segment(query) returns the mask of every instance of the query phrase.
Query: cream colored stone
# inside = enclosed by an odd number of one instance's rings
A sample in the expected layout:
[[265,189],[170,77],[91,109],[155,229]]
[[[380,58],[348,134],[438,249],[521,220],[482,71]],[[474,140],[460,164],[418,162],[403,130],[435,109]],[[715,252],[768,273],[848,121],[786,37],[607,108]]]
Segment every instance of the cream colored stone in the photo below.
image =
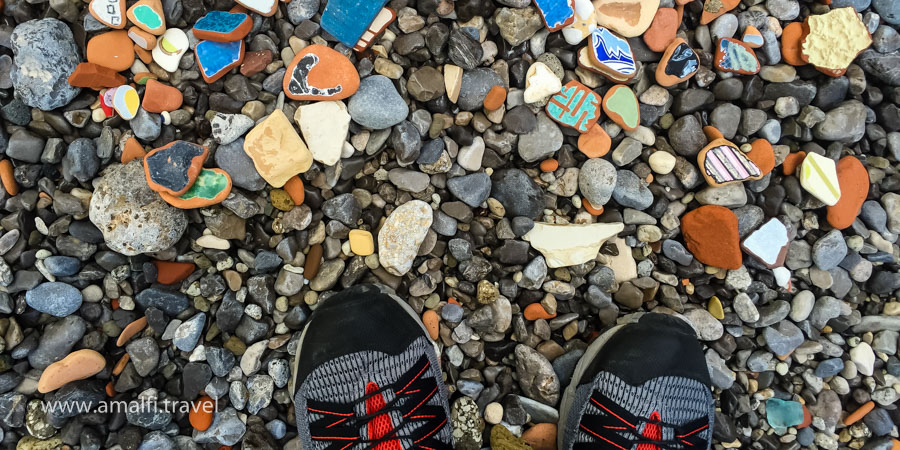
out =
[[448,98],[451,102],[456,103],[460,93],[463,70],[461,67],[450,64],[445,64],[443,71],[445,87]]
[[808,62],[816,67],[838,71],[846,69],[856,57],[860,53],[872,44],[872,39],[865,25],[851,6],[832,10],[825,14],[811,15],[808,20],[809,33],[803,41],[801,47],[801,52],[808,58]]
[[625,37],[635,37],[644,33],[650,26],[660,4],[660,0],[593,0],[596,18],[599,25],[606,27]]
[[312,164],[313,156],[280,108],[276,110],[254,128],[245,136],[244,150],[253,161],[258,172],[268,183],[275,187],[282,187],[293,176],[308,170]]
[[533,229],[522,238],[527,241],[545,257],[548,267],[555,268],[577,265],[594,259],[605,241],[619,233],[625,228],[623,223],[605,223],[578,225],[576,224],[558,225],[543,223],[536,223]]
[[547,65],[541,62],[536,62],[530,66],[526,76],[526,88],[524,94],[524,101],[527,103],[536,103],[560,92],[562,85],[561,81],[550,69]]
[[650,155],[648,162],[650,167],[655,173],[663,175],[670,173],[674,168],[677,161],[675,156],[670,153],[663,151],[657,151]]
[[335,164],[340,160],[343,146],[347,136],[351,118],[344,103],[340,101],[320,101],[301,106],[296,111],[294,117],[295,121],[299,126],[313,159],[326,165],[331,166]]
[[418,250],[424,240],[433,221],[433,211],[428,204],[420,200],[412,200],[398,207],[388,216],[378,234],[378,255],[381,266],[394,275],[403,276],[411,269],[413,260],[417,255]]

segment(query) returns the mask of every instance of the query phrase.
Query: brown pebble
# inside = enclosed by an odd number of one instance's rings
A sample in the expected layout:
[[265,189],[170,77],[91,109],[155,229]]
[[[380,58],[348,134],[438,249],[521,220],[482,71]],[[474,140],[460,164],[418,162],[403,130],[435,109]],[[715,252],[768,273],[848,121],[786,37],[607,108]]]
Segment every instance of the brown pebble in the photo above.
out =
[[323,248],[321,244],[315,244],[310,249],[307,255],[304,267],[304,278],[311,280],[315,278],[321,265],[321,261],[323,254]]
[[535,450],[556,450],[557,425],[550,423],[541,423],[533,426],[524,432],[521,437],[523,440]]
[[432,340],[436,340],[439,336],[439,319],[438,314],[432,310],[428,310],[423,313],[422,317],[422,321],[426,328],[428,333]]
[[147,317],[142,317],[127,325],[123,330],[117,340],[117,346],[120,347],[124,345],[129,339],[137,334],[144,329],[147,325]]
[[862,419],[865,416],[874,409],[875,405],[874,401],[869,401],[858,408],[850,414],[842,421],[845,426],[850,426]]
[[0,163],[0,182],[9,195],[14,196],[19,193],[18,185],[14,177],[13,166],[9,160],[2,160]]

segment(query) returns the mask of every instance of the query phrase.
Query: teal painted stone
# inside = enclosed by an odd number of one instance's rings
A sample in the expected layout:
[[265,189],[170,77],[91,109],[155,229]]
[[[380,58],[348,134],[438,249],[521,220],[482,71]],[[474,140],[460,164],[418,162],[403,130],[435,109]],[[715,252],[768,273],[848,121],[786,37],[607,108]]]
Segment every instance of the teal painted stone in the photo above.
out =
[[760,64],[753,50],[746,44],[733,38],[721,38],[716,48],[715,61],[715,65],[719,70],[747,75],[757,74],[760,70]]
[[793,401],[786,401],[775,398],[772,398],[766,401],[766,419],[770,426],[777,429],[782,429],[799,425],[803,423],[804,418],[803,407],[799,402]]

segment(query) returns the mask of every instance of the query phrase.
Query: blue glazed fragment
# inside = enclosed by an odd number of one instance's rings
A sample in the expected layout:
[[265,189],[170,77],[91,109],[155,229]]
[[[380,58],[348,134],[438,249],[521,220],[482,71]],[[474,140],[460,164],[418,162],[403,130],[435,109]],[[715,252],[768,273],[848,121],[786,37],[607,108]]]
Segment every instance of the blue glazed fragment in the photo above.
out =
[[240,62],[243,57],[244,49],[244,41],[227,42],[201,41],[196,45],[195,50],[196,57],[201,73],[207,81],[216,79],[236,64]]
[[355,46],[361,37],[387,2],[386,0],[329,0],[323,13],[320,24],[323,29],[344,44],[351,48]]

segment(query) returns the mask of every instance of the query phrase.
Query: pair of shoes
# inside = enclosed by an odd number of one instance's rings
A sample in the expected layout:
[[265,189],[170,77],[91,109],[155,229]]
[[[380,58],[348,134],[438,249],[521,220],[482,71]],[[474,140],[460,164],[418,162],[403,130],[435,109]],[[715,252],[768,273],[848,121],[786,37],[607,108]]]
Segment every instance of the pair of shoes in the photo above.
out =
[[[292,385],[299,438],[304,450],[323,449],[355,450],[448,449],[453,447],[447,392],[440,369],[438,352],[414,310],[404,301],[374,285],[357,286],[327,299],[314,312],[299,341]],[[571,383],[562,396],[558,434],[558,449],[708,449],[711,443],[714,412],[708,372],[702,350],[691,327],[679,318],[658,314],[645,314],[635,323],[616,326],[594,340],[577,365]]]

